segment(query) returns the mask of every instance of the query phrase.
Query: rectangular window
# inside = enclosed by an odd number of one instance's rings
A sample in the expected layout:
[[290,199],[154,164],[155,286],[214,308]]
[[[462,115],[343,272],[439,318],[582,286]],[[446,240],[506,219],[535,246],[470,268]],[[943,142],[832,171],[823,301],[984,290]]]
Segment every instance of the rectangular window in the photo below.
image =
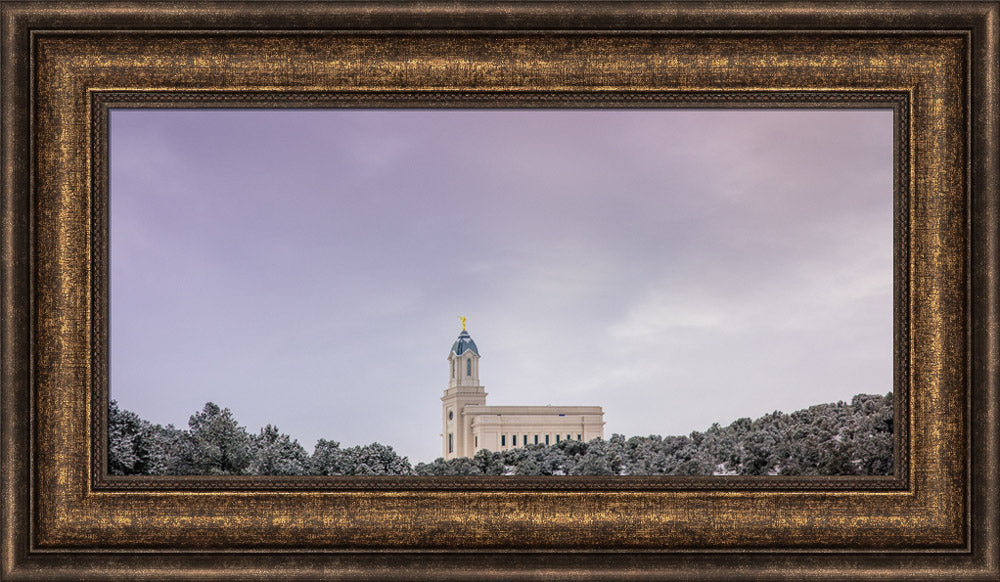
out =
[[517,437],[515,433],[513,436],[512,434],[512,446],[517,446]]
[[524,434],[526,435],[523,435],[523,442],[522,440],[523,445],[528,445],[529,441],[528,440],[528,435]]
[[448,436],[448,452],[450,453],[454,452],[453,433],[449,433]]
[[579,433],[577,436],[577,440],[582,440],[581,436]]
[[556,439],[556,443],[559,443],[560,441],[560,435],[558,434],[555,435]]
[[548,445],[550,444],[550,435],[546,434],[545,437],[545,444]]
[[568,434],[567,433],[566,440],[571,440],[571,436],[572,435]]
[[474,446],[478,448],[478,436],[477,434],[474,438]]
[[536,444],[536,446],[539,442],[539,436],[540,435],[536,434],[534,436],[534,444]]
[[506,446],[506,440],[505,435],[501,435],[501,446]]

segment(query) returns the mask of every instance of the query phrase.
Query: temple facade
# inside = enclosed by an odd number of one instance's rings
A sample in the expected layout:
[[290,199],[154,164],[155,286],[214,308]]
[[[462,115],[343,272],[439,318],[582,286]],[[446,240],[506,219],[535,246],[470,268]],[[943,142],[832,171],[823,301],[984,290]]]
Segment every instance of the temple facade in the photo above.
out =
[[479,379],[479,349],[466,330],[463,317],[463,329],[454,343],[448,357],[450,372],[449,384],[442,397],[442,453],[444,458],[471,457],[480,449],[500,451],[532,444],[554,444],[566,439],[573,439],[586,441],[603,436],[603,409],[599,406],[487,406],[486,401],[487,394]]

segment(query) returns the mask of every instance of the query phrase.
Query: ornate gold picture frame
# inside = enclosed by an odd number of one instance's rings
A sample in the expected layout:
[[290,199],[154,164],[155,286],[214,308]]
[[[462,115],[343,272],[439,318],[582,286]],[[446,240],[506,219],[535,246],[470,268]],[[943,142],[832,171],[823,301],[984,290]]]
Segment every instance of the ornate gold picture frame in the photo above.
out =
[[[504,579],[995,579],[1000,573],[998,530],[998,279],[997,108],[998,2],[754,4],[577,2],[361,3],[342,2],[116,3],[2,2],[3,198],[2,579]],[[691,107],[893,107],[896,116],[895,331],[896,474],[888,477],[788,478],[447,478],[113,477],[106,473],[107,356],[107,110],[132,107]]]

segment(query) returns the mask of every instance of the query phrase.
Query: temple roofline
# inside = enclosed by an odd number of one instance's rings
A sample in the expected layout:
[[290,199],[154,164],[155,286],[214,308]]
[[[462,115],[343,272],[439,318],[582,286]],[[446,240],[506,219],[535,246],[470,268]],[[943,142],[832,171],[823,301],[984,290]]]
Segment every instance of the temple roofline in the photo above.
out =
[[587,414],[604,414],[601,406],[554,406],[550,405],[540,406],[501,406],[479,405],[466,405],[463,409],[463,413],[467,415],[499,414],[516,415],[541,415],[556,416],[562,414],[582,415]]

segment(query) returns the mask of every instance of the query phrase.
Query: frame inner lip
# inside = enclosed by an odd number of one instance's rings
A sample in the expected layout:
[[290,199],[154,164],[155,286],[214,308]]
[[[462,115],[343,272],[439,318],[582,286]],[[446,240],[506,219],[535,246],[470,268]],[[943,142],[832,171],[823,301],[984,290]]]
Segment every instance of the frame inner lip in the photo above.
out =
[[[909,353],[908,326],[902,306],[909,304],[908,244],[903,232],[910,221],[899,212],[908,208],[910,90],[875,90],[813,91],[801,90],[595,91],[581,90],[535,91],[457,90],[381,91],[231,91],[94,90],[90,92],[94,209],[95,220],[91,234],[95,275],[93,340],[94,382],[93,402],[103,402],[103,409],[92,413],[92,453],[91,488],[96,491],[174,490],[179,491],[430,491],[621,491],[649,492],[668,491],[791,491],[906,491],[909,487],[909,414],[909,375],[905,363]],[[894,252],[894,416],[894,475],[880,476],[534,476],[267,476],[235,475],[121,476],[108,474],[106,451],[98,445],[107,439],[106,411],[109,391],[107,366],[107,263],[108,127],[109,110],[116,108],[173,108],[190,106],[221,109],[234,107],[353,108],[453,108],[457,107],[510,108],[632,108],[637,107],[794,108],[883,107],[894,109]]]

